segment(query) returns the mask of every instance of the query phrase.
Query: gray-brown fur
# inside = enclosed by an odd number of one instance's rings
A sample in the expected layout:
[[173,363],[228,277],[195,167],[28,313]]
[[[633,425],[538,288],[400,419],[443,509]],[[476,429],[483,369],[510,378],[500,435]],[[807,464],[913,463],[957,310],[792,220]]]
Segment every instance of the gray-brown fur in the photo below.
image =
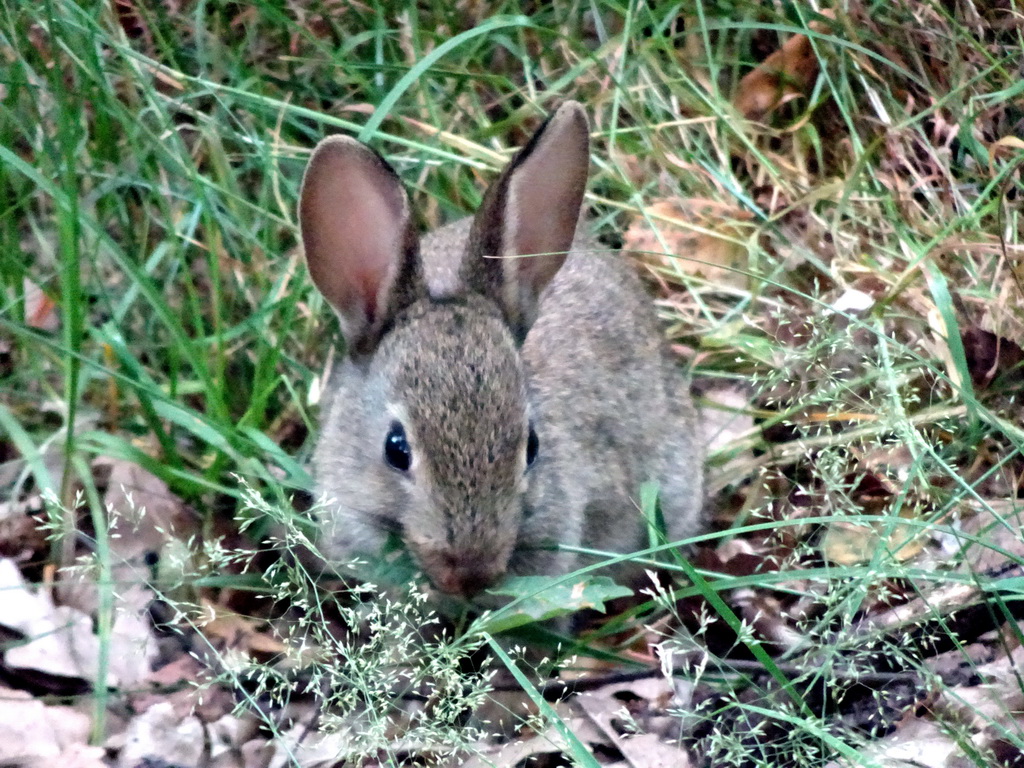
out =
[[[325,555],[339,559],[378,553],[390,531],[400,535],[434,584],[445,591],[469,596],[507,574],[560,573],[576,566],[574,555],[550,550],[556,542],[623,553],[642,547],[647,539],[637,501],[640,483],[657,480],[669,536],[680,540],[700,530],[702,450],[687,384],[667,354],[653,308],[637,276],[618,254],[602,252],[586,234],[576,234],[588,159],[586,118],[579,104],[563,105],[491,187],[476,219],[457,222],[424,237],[418,254],[410,234],[408,204],[392,171],[375,155],[352,140],[332,138],[328,150],[316,153],[305,178],[300,211],[304,244],[314,280],[338,312],[352,353],[330,376],[331,400],[314,460],[319,493],[328,500],[323,522]],[[396,420],[404,427],[414,464],[404,472],[384,460],[384,440]],[[531,423],[540,441],[535,463],[527,468],[527,442]],[[356,245],[347,244],[355,231],[366,232]],[[330,205],[336,193],[347,206]]]

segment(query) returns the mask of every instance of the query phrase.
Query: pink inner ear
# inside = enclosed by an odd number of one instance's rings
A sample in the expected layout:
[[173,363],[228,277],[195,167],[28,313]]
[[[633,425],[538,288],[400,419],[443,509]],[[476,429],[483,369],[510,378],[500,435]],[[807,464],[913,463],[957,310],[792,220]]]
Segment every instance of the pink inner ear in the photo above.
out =
[[587,119],[578,105],[567,105],[562,107],[547,125],[534,149],[515,169],[509,181],[506,220],[508,236],[505,255],[527,256],[515,260],[514,272],[521,286],[536,298],[560,268],[573,241],[579,217],[589,166],[589,145]]
[[[521,190],[513,186],[515,211],[513,250],[519,255],[561,253],[569,249],[573,240],[579,216],[579,204],[572,206],[576,201],[571,190],[565,189],[564,185],[541,176],[529,180],[533,187]],[[533,259],[523,259],[523,269],[532,269],[526,262]]]
[[353,280],[360,285],[359,292],[362,297],[362,305],[366,323],[368,327],[374,326],[378,318],[378,291],[380,287],[380,278],[367,270],[362,270]]
[[407,201],[399,180],[381,159],[352,139],[332,138],[322,143],[311,160],[303,186],[300,208],[300,220],[307,263],[316,286],[338,313],[347,342],[356,343],[378,323],[387,309],[386,303],[392,293],[401,258],[401,245],[408,222]]

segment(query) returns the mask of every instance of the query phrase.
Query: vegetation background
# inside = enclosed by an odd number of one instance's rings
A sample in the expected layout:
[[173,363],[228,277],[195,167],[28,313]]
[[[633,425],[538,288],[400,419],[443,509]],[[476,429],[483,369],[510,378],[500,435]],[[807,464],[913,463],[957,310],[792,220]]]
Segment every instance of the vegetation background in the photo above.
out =
[[[11,657],[46,632],[10,621],[1,677],[17,707],[0,711],[8,728],[49,694],[87,717],[84,735],[127,765],[124,735],[160,700],[148,671],[99,686],[120,652],[113,639],[128,588],[143,572],[164,613],[144,597],[134,610],[179,639],[189,626],[210,669],[234,654],[261,662],[285,654],[273,602],[257,572],[277,574],[277,598],[301,599],[282,585],[302,575],[272,568],[249,551],[303,508],[324,363],[339,353],[335,321],[306,278],[296,240],[295,201],[304,163],[319,137],[343,130],[379,148],[407,182],[425,228],[473,210],[486,183],[561,98],[582,100],[592,117],[594,163],[588,203],[607,241],[630,250],[651,281],[682,366],[693,373],[713,438],[708,470],[713,527],[693,563],[669,563],[693,585],[628,608],[577,649],[656,665],[651,649],[682,626],[696,642],[676,648],[691,693],[632,694],[651,718],[633,722],[711,765],[891,765],[893,744],[937,744],[918,764],[1020,765],[1019,611],[1024,430],[1020,400],[1024,337],[1024,274],[1021,267],[1024,140],[1024,10],[1017,0],[786,2],[476,2],[88,2],[3,0],[0,13],[0,554],[15,566],[1,586],[10,594],[78,608],[96,642],[100,671],[42,672]],[[281,736],[285,721],[234,676],[234,696]],[[118,529],[110,507],[148,508],[148,535]],[[549,751],[589,765],[597,736],[580,735]],[[443,754],[449,730],[403,745],[404,755]],[[213,761],[212,714],[195,720],[205,752],[182,765]],[[535,704],[565,739],[578,731],[567,716]],[[238,547],[245,558],[188,549],[185,541]],[[394,725],[373,732],[379,748],[398,743]],[[90,598],[61,589],[77,573]],[[165,610],[176,601],[202,606],[192,614]],[[95,558],[92,570],[70,568],[83,554]],[[197,661],[176,682],[202,678]]]

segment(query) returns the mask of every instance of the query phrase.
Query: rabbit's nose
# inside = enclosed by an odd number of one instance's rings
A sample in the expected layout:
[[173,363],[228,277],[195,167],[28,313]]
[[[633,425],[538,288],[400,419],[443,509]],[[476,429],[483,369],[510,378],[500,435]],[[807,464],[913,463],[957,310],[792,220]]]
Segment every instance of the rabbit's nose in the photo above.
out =
[[477,558],[465,559],[450,555],[434,575],[434,580],[437,587],[444,592],[469,599],[491,586],[503,575],[504,569],[494,562]]

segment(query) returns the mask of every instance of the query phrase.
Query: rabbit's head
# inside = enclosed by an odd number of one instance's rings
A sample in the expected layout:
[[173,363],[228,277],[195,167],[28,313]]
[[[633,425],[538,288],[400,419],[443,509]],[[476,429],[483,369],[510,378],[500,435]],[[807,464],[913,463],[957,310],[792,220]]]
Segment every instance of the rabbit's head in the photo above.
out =
[[[344,520],[399,534],[432,582],[444,592],[469,596],[494,583],[505,572],[519,536],[530,469],[541,447],[532,426],[519,347],[536,314],[541,292],[559,269],[572,243],[588,173],[588,128],[581,106],[570,101],[552,116],[489,189],[467,237],[451,238],[446,252],[422,255],[407,197],[396,173],[379,155],[353,139],[337,136],[326,139],[315,149],[304,177],[300,203],[301,236],[312,279],[339,316],[348,354],[335,406],[343,416],[331,421],[331,449],[338,453],[329,477],[319,477],[322,493],[343,511],[333,536],[345,536]],[[434,272],[456,276],[432,280]]]

